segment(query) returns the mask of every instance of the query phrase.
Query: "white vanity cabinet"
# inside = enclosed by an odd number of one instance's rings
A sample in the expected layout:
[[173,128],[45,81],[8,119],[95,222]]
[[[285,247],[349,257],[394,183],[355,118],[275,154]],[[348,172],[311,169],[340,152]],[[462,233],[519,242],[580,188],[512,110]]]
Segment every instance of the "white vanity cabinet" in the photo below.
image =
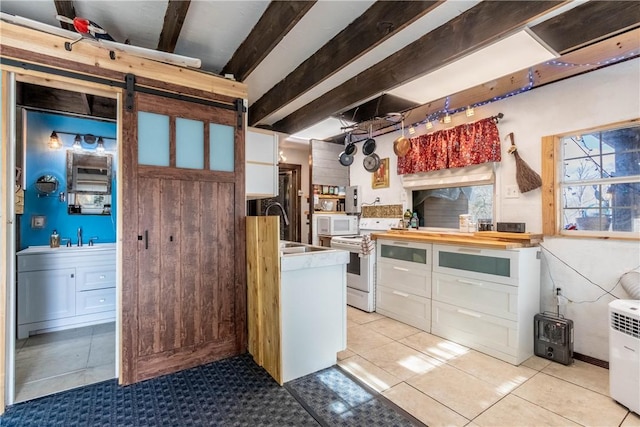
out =
[[471,247],[433,244],[432,305],[432,333],[478,350],[510,363],[517,365],[533,355],[533,319],[540,309],[540,264],[538,248],[522,248],[505,250],[485,249]]
[[277,196],[278,192],[278,134],[265,130],[254,128],[248,128],[246,134],[245,152],[246,199],[253,199],[265,198]]
[[17,253],[18,274],[17,303],[18,338],[25,338],[34,333],[71,328],[106,322],[115,320],[116,295],[115,288],[116,281],[115,266],[115,244],[78,248],[65,248],[31,247]]
[[389,317],[426,331],[431,332],[431,277],[432,245],[423,243],[377,239],[376,292],[376,311]]

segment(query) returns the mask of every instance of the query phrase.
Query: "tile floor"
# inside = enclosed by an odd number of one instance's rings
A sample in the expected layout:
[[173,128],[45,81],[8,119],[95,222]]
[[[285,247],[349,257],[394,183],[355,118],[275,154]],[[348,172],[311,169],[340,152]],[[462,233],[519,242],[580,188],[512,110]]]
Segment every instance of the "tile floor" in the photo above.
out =
[[106,380],[115,377],[115,322],[37,335],[16,342],[16,376],[15,403],[22,402],[38,397],[73,388]]
[[430,427],[445,426],[617,426],[625,427],[640,426],[640,417],[613,401],[608,394],[608,370],[580,361],[566,366],[534,356],[519,366],[512,365],[375,313],[367,313],[348,306],[348,349],[338,354],[339,365]]

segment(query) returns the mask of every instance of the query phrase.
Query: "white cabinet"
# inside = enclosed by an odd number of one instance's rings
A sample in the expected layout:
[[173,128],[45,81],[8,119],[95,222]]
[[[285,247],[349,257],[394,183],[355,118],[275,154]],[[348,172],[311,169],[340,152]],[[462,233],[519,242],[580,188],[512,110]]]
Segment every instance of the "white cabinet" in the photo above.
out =
[[245,154],[246,196],[249,199],[255,199],[273,197],[278,194],[278,136],[276,133],[260,129],[252,128],[248,128],[246,134]]
[[540,285],[540,265],[538,248],[522,248],[506,250],[483,249],[460,246],[433,244],[432,305],[432,333],[478,350],[513,364],[519,364],[533,355],[533,318],[539,311]]
[[106,322],[115,320],[116,293],[115,288],[116,279],[115,268],[115,244],[94,247],[74,248],[62,248],[34,247],[18,252],[18,275],[17,304],[18,338],[25,338],[34,333],[71,328]]
[[377,246],[376,311],[380,313],[428,332],[431,330],[431,275],[432,245],[430,244],[378,239]]

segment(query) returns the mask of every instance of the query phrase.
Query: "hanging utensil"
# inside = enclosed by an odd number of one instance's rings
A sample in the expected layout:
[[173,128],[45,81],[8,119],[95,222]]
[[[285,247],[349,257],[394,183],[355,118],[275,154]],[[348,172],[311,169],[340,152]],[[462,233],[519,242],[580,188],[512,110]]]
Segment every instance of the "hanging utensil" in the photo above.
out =
[[339,157],[339,161],[342,166],[349,166],[353,163],[354,159],[353,155],[350,155],[344,151],[340,153]]
[[364,168],[369,172],[375,172],[379,169],[380,165],[380,159],[378,155],[374,153],[364,158],[363,163]]
[[372,127],[370,124],[369,129],[369,135],[368,139],[364,142],[362,149],[364,155],[368,156],[374,153],[376,149],[376,143],[374,139],[372,137]]
[[398,157],[402,157],[406,155],[410,149],[411,145],[410,140],[404,136],[404,119],[402,119],[401,124],[401,132],[402,132],[401,136],[397,138],[394,142],[393,146],[394,152]]
[[346,146],[344,151],[347,155],[351,155],[351,156],[355,155],[357,151],[357,147],[353,141],[352,140],[352,135],[350,132],[345,138],[345,142]]

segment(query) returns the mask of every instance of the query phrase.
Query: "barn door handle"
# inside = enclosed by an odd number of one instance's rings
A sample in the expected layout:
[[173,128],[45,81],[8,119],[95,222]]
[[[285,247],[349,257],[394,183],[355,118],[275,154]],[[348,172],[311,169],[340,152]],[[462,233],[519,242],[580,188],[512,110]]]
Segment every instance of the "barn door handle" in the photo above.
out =
[[144,235],[145,249],[148,249],[149,245],[149,243],[148,230],[145,230]]

